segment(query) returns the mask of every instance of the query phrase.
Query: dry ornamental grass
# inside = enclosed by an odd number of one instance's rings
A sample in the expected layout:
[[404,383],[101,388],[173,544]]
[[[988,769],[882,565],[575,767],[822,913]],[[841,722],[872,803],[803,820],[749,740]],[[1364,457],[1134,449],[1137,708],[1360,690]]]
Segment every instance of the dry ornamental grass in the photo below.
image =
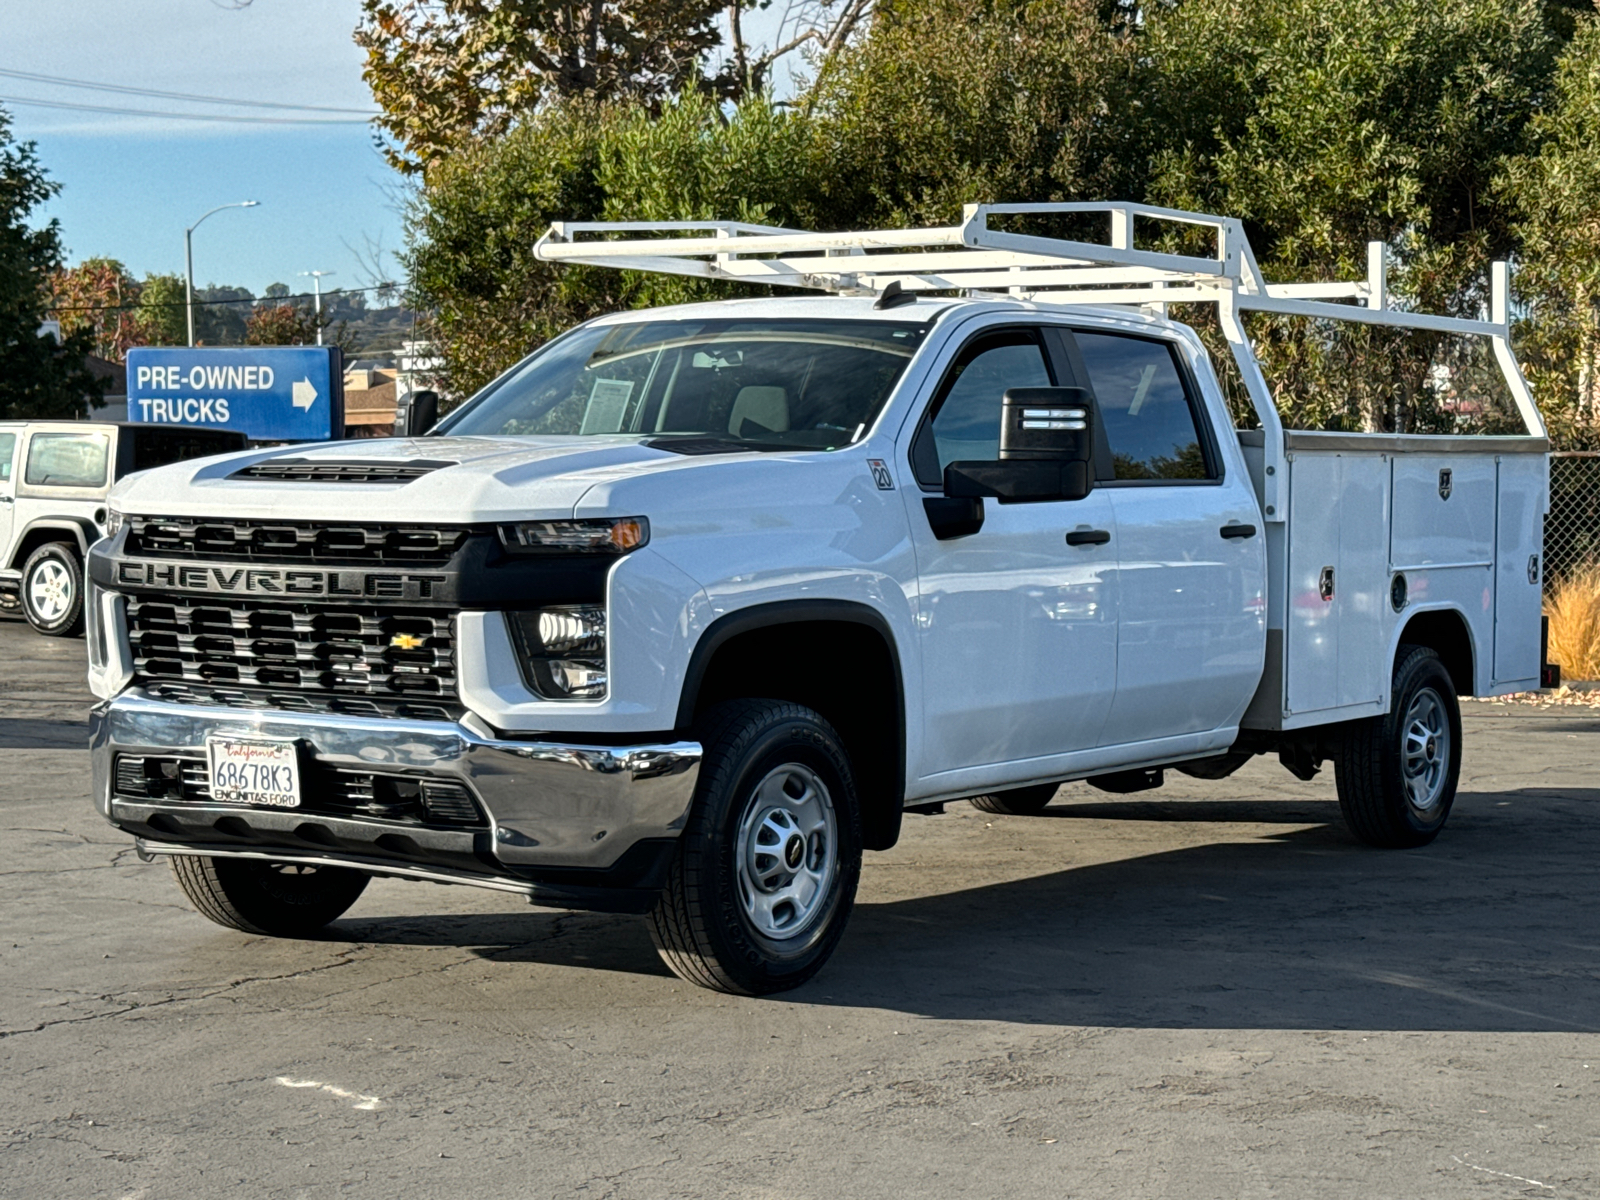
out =
[[1550,661],[1561,664],[1564,679],[1581,680],[1600,679],[1600,562],[1591,562],[1573,570],[1557,581],[1548,594],[1544,612],[1549,619],[1548,654]]

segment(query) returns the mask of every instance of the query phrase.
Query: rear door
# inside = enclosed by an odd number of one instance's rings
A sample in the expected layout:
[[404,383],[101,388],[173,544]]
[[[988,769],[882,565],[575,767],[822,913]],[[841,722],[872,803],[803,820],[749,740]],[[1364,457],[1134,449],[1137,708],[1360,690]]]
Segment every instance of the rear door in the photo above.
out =
[[15,531],[15,460],[19,438],[17,429],[0,429],[0,567],[9,564],[11,557],[10,551]]
[[1080,361],[1094,391],[1104,437],[1096,491],[1111,501],[1117,532],[1116,589],[1119,607],[1116,690],[1100,739],[1107,746],[1202,732],[1237,723],[1259,682],[1265,648],[1265,538],[1255,496],[1241,461],[1230,471],[1197,383],[1176,343],[1163,339],[1080,329],[1073,335]]
[[[923,778],[965,768],[1028,762],[1096,746],[1116,685],[1115,528],[1109,495],[1096,491],[1082,501],[1004,504],[986,499],[984,525],[974,534],[938,541],[917,495],[907,496],[919,577],[917,624],[923,669],[922,705],[924,760],[918,773]],[[924,497],[940,495],[943,467],[953,460],[997,460],[1002,393],[1013,387],[1056,386],[1061,377],[1039,326],[1011,325],[982,331],[965,342],[948,365],[913,441],[911,460]],[[1026,780],[1030,768],[1021,764],[1008,776]]]

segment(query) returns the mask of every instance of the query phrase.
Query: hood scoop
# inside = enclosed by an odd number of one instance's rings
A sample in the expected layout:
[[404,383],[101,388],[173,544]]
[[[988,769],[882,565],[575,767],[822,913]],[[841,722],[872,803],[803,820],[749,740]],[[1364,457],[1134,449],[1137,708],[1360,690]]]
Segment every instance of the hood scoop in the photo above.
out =
[[407,461],[381,460],[344,460],[298,457],[286,457],[259,461],[229,475],[230,479],[252,479],[282,482],[328,483],[397,484],[408,483],[437,469],[457,465],[451,461],[416,459]]

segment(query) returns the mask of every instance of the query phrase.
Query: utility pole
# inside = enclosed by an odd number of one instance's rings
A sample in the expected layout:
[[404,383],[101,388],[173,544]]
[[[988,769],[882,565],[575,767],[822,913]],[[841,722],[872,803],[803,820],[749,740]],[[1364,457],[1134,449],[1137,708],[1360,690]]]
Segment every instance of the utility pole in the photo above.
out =
[[256,206],[260,203],[254,199],[216,207],[204,214],[185,230],[185,265],[187,333],[187,342],[190,347],[195,345],[194,322],[192,247],[192,234],[195,228],[211,215],[228,208],[246,208]]
[[321,307],[320,278],[336,274],[336,271],[314,271],[299,272],[301,276],[313,277],[314,283],[314,290],[315,298],[314,303],[316,318],[316,344],[319,346],[323,345],[323,328],[321,320]]

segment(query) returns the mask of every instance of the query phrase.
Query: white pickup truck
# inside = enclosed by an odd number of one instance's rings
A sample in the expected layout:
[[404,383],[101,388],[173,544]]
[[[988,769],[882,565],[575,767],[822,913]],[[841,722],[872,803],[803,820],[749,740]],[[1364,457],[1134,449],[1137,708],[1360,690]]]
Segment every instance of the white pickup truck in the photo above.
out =
[[[1371,846],[1421,846],[1440,832],[1454,799],[1463,741],[1457,699],[1539,686],[1540,548],[1548,478],[1544,430],[1508,346],[1502,269],[1489,321],[1452,320],[1390,309],[1378,251],[1368,279],[1350,284],[1265,284],[1235,220],[1113,204],[1108,245],[1003,232],[991,220],[1038,208],[982,206],[948,229],[813,235],[740,224],[557,226],[538,248],[544,258],[824,289],[830,296],[720,302],[604,316],[550,341],[420,438],[241,453],[139,474],[112,494],[112,535],[90,551],[95,803],[149,855],[169,855],[180,885],[203,915],[246,932],[301,936],[340,916],[374,875],[477,885],[551,905],[647,913],[662,956],[684,979],[732,992],[769,993],[808,980],[837,945],[853,903],[863,851],[893,846],[904,814],[963,797],[994,813],[1037,813],[1066,779],[1124,792],[1160,786],[1166,769],[1217,779],[1268,752],[1304,780],[1331,758],[1350,830]],[[1284,431],[1239,318],[1249,308],[1486,338],[1526,434],[1489,438]],[[1169,301],[1215,303],[1261,428],[1236,431],[1211,361],[1195,332],[1160,315]],[[1134,248],[1135,218],[1213,226],[1214,259]]]

